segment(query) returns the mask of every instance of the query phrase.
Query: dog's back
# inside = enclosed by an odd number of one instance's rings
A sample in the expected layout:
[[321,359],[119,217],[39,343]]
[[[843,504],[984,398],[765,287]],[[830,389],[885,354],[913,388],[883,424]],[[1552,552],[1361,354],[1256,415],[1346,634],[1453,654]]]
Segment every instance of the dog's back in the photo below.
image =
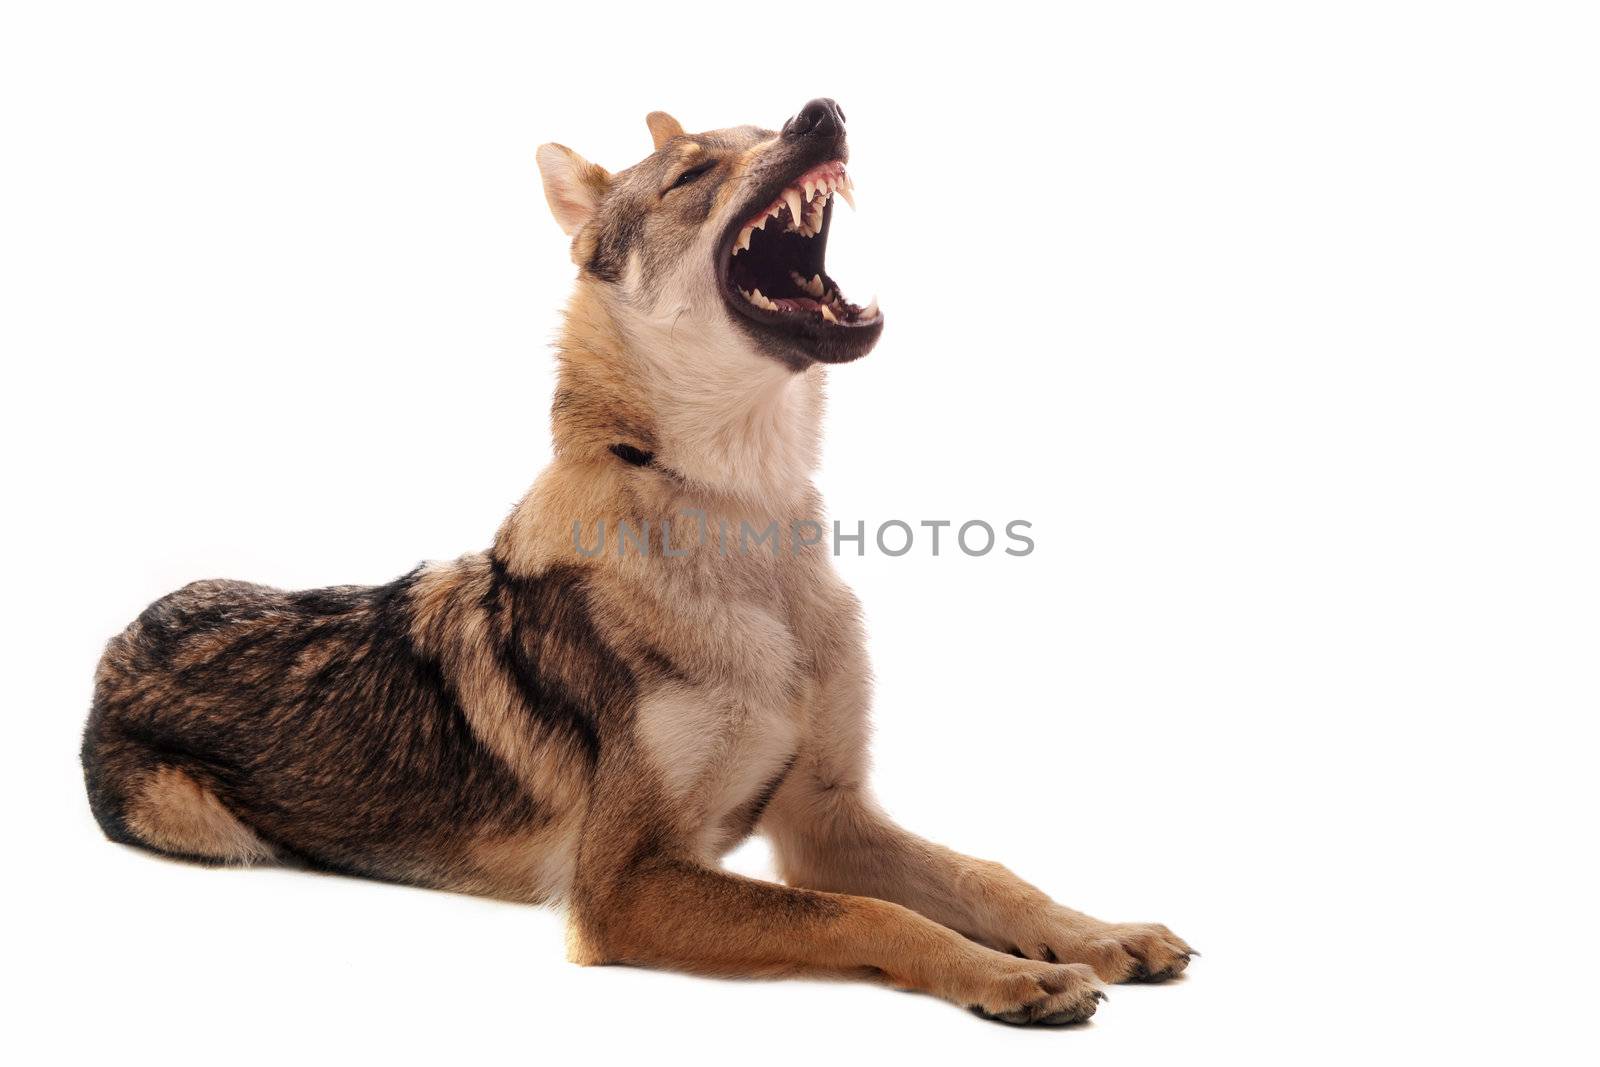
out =
[[196,582],[152,604],[128,629],[110,642],[100,664],[82,755],[91,808],[109,838],[209,862],[243,862],[278,855],[349,873],[427,884],[447,883],[461,875],[461,843],[483,834],[513,834],[548,816],[475,735],[439,662],[416,646],[418,571],[385,586],[287,592],[241,582]]

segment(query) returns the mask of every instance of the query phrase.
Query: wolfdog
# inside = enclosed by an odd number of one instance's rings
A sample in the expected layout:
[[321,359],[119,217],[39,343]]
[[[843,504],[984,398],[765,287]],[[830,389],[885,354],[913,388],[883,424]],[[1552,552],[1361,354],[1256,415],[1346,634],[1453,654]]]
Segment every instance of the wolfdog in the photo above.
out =
[[[655,151],[615,175],[555,143],[537,150],[546,198],[579,270],[560,339],[553,415],[554,459],[484,551],[420,567],[387,585],[290,592],[238,581],[200,580],[156,601],[106,646],[81,753],[91,811],[111,840],[206,863],[288,862],[394,882],[565,906],[570,958],[582,964],[627,963],[725,975],[818,974],[866,978],[936,995],[1006,1023],[1064,1025],[1093,1015],[1104,982],[1165,980],[1185,970],[1193,950],[1163,925],[1106,923],[1064,907],[997,864],[968,858],[900,829],[875,803],[867,782],[869,674],[857,601],[836,575],[825,546],[794,536],[795,520],[822,518],[813,482],[826,371],[869,353],[883,330],[882,312],[847,300],[825,268],[824,253],[837,200],[853,201],[842,110],[818,98],[775,131],[748,125],[692,135],[661,111],[647,117]],[[730,554],[684,531],[682,515],[733,527],[779,521],[781,551]],[[719,858],[755,831],[770,839],[782,885],[723,871]],[[578,526],[657,531],[628,551],[576,552]]]

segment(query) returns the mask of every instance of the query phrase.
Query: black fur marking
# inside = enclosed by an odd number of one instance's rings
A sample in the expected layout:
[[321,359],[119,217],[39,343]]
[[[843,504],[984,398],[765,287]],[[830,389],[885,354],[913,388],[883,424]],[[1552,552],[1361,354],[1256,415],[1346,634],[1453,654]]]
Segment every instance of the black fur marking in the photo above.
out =
[[557,566],[535,578],[513,576],[500,560],[491,556],[491,585],[484,599],[496,634],[495,653],[502,668],[513,678],[529,715],[550,730],[575,742],[591,766],[599,757],[601,744],[597,718],[610,708],[631,704],[635,686],[631,672],[605,648],[588,615],[587,598],[578,572]]

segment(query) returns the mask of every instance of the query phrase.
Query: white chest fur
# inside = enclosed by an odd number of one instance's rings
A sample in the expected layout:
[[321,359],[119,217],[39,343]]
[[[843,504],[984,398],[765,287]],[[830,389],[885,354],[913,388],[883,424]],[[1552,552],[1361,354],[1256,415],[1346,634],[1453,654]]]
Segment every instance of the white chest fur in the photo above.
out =
[[695,684],[670,681],[642,695],[635,720],[636,736],[686,823],[683,827],[705,858],[717,856],[735,843],[732,836],[747,829],[738,816],[762,794],[789,765],[799,741],[801,702],[793,698],[792,663],[783,656],[771,668],[786,677],[766,679],[763,685],[737,684],[750,678]]
[[[631,588],[659,608],[650,639],[676,669],[675,676],[641,692],[634,721],[634,734],[682,819],[680,829],[706,859],[723,853],[749,827],[757,802],[795,758],[807,709],[813,664],[803,632],[807,616],[795,610],[800,591],[814,580],[815,559],[793,553],[785,543],[779,551],[727,550],[713,537],[684,559],[638,561],[642,575]],[[708,507],[697,500],[711,530],[765,527],[767,515]]]

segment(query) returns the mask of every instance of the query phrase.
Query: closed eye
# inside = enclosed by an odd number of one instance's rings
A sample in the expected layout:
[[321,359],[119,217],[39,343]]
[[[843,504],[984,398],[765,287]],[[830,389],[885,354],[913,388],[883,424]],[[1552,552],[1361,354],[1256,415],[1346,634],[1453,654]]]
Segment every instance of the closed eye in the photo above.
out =
[[672,185],[668,187],[668,192],[690,184],[715,167],[715,163],[708,163],[699,167],[691,169],[679,175]]

